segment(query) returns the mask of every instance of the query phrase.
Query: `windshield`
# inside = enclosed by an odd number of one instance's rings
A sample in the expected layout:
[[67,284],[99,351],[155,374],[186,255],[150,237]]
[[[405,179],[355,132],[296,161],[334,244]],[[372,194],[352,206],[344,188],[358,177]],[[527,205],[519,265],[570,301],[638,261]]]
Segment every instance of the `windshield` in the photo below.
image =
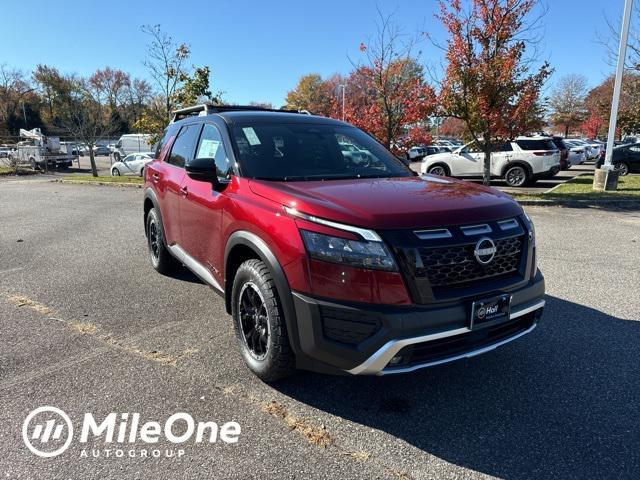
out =
[[368,135],[354,127],[311,124],[291,124],[259,123],[245,126],[241,125],[233,127],[233,140],[239,156],[239,162],[244,176],[259,179],[279,181],[329,180],[360,178],[407,177],[413,174],[394,156]]

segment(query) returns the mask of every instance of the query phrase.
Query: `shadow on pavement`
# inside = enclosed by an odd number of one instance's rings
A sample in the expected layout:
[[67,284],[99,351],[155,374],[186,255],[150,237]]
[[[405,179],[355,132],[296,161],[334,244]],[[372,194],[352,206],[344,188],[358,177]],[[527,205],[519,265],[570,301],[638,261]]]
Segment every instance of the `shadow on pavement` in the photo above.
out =
[[176,270],[166,275],[169,277],[178,280],[190,283],[201,284],[205,284],[204,282],[184,266],[180,265]]
[[479,472],[504,478],[640,478],[640,401],[640,323],[613,317],[594,309],[553,297],[548,297],[545,313],[538,328],[523,338],[482,356],[401,376],[379,377],[336,377],[304,373],[275,386],[283,393],[314,407],[363,425],[386,432],[448,462]]

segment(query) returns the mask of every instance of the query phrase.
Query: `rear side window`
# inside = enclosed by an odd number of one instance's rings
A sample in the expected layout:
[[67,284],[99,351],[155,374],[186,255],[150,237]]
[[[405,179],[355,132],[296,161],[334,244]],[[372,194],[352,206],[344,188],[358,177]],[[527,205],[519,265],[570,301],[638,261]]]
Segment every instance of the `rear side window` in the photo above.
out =
[[517,140],[516,142],[522,150],[555,150],[557,149],[555,145],[551,140],[547,139],[528,139],[526,140]]
[[507,152],[514,151],[510,142],[504,142],[502,143],[492,145],[492,151],[495,152]]
[[192,159],[197,139],[200,129],[200,125],[187,125],[182,128],[173,144],[170,154],[166,162],[184,169],[184,167],[186,162]]

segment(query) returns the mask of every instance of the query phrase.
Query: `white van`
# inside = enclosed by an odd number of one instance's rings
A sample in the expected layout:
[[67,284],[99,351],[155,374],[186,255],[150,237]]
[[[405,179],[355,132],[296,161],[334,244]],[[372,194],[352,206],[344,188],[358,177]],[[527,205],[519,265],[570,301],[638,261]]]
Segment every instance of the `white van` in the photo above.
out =
[[119,161],[123,158],[132,153],[143,152],[147,152],[152,150],[151,139],[151,135],[147,134],[125,134],[120,137],[113,151],[114,160]]

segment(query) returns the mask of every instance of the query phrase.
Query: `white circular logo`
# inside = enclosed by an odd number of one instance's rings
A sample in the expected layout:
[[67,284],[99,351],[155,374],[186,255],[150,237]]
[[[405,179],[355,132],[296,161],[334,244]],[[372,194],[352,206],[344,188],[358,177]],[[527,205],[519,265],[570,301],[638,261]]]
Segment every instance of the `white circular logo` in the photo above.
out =
[[489,264],[493,259],[497,251],[496,246],[492,239],[487,237],[483,237],[477,241],[474,251],[474,255],[476,259],[480,264],[485,265]]
[[[61,410],[55,407],[48,406],[44,406],[31,411],[23,423],[22,432],[23,441],[29,450],[36,455],[42,457],[54,457],[64,452],[70,445],[73,438],[73,427],[69,416]],[[43,447],[49,446],[56,447],[64,440],[66,434],[66,439],[60,447],[50,450]],[[41,418],[34,420],[38,416]],[[37,442],[37,446],[33,445]]]

